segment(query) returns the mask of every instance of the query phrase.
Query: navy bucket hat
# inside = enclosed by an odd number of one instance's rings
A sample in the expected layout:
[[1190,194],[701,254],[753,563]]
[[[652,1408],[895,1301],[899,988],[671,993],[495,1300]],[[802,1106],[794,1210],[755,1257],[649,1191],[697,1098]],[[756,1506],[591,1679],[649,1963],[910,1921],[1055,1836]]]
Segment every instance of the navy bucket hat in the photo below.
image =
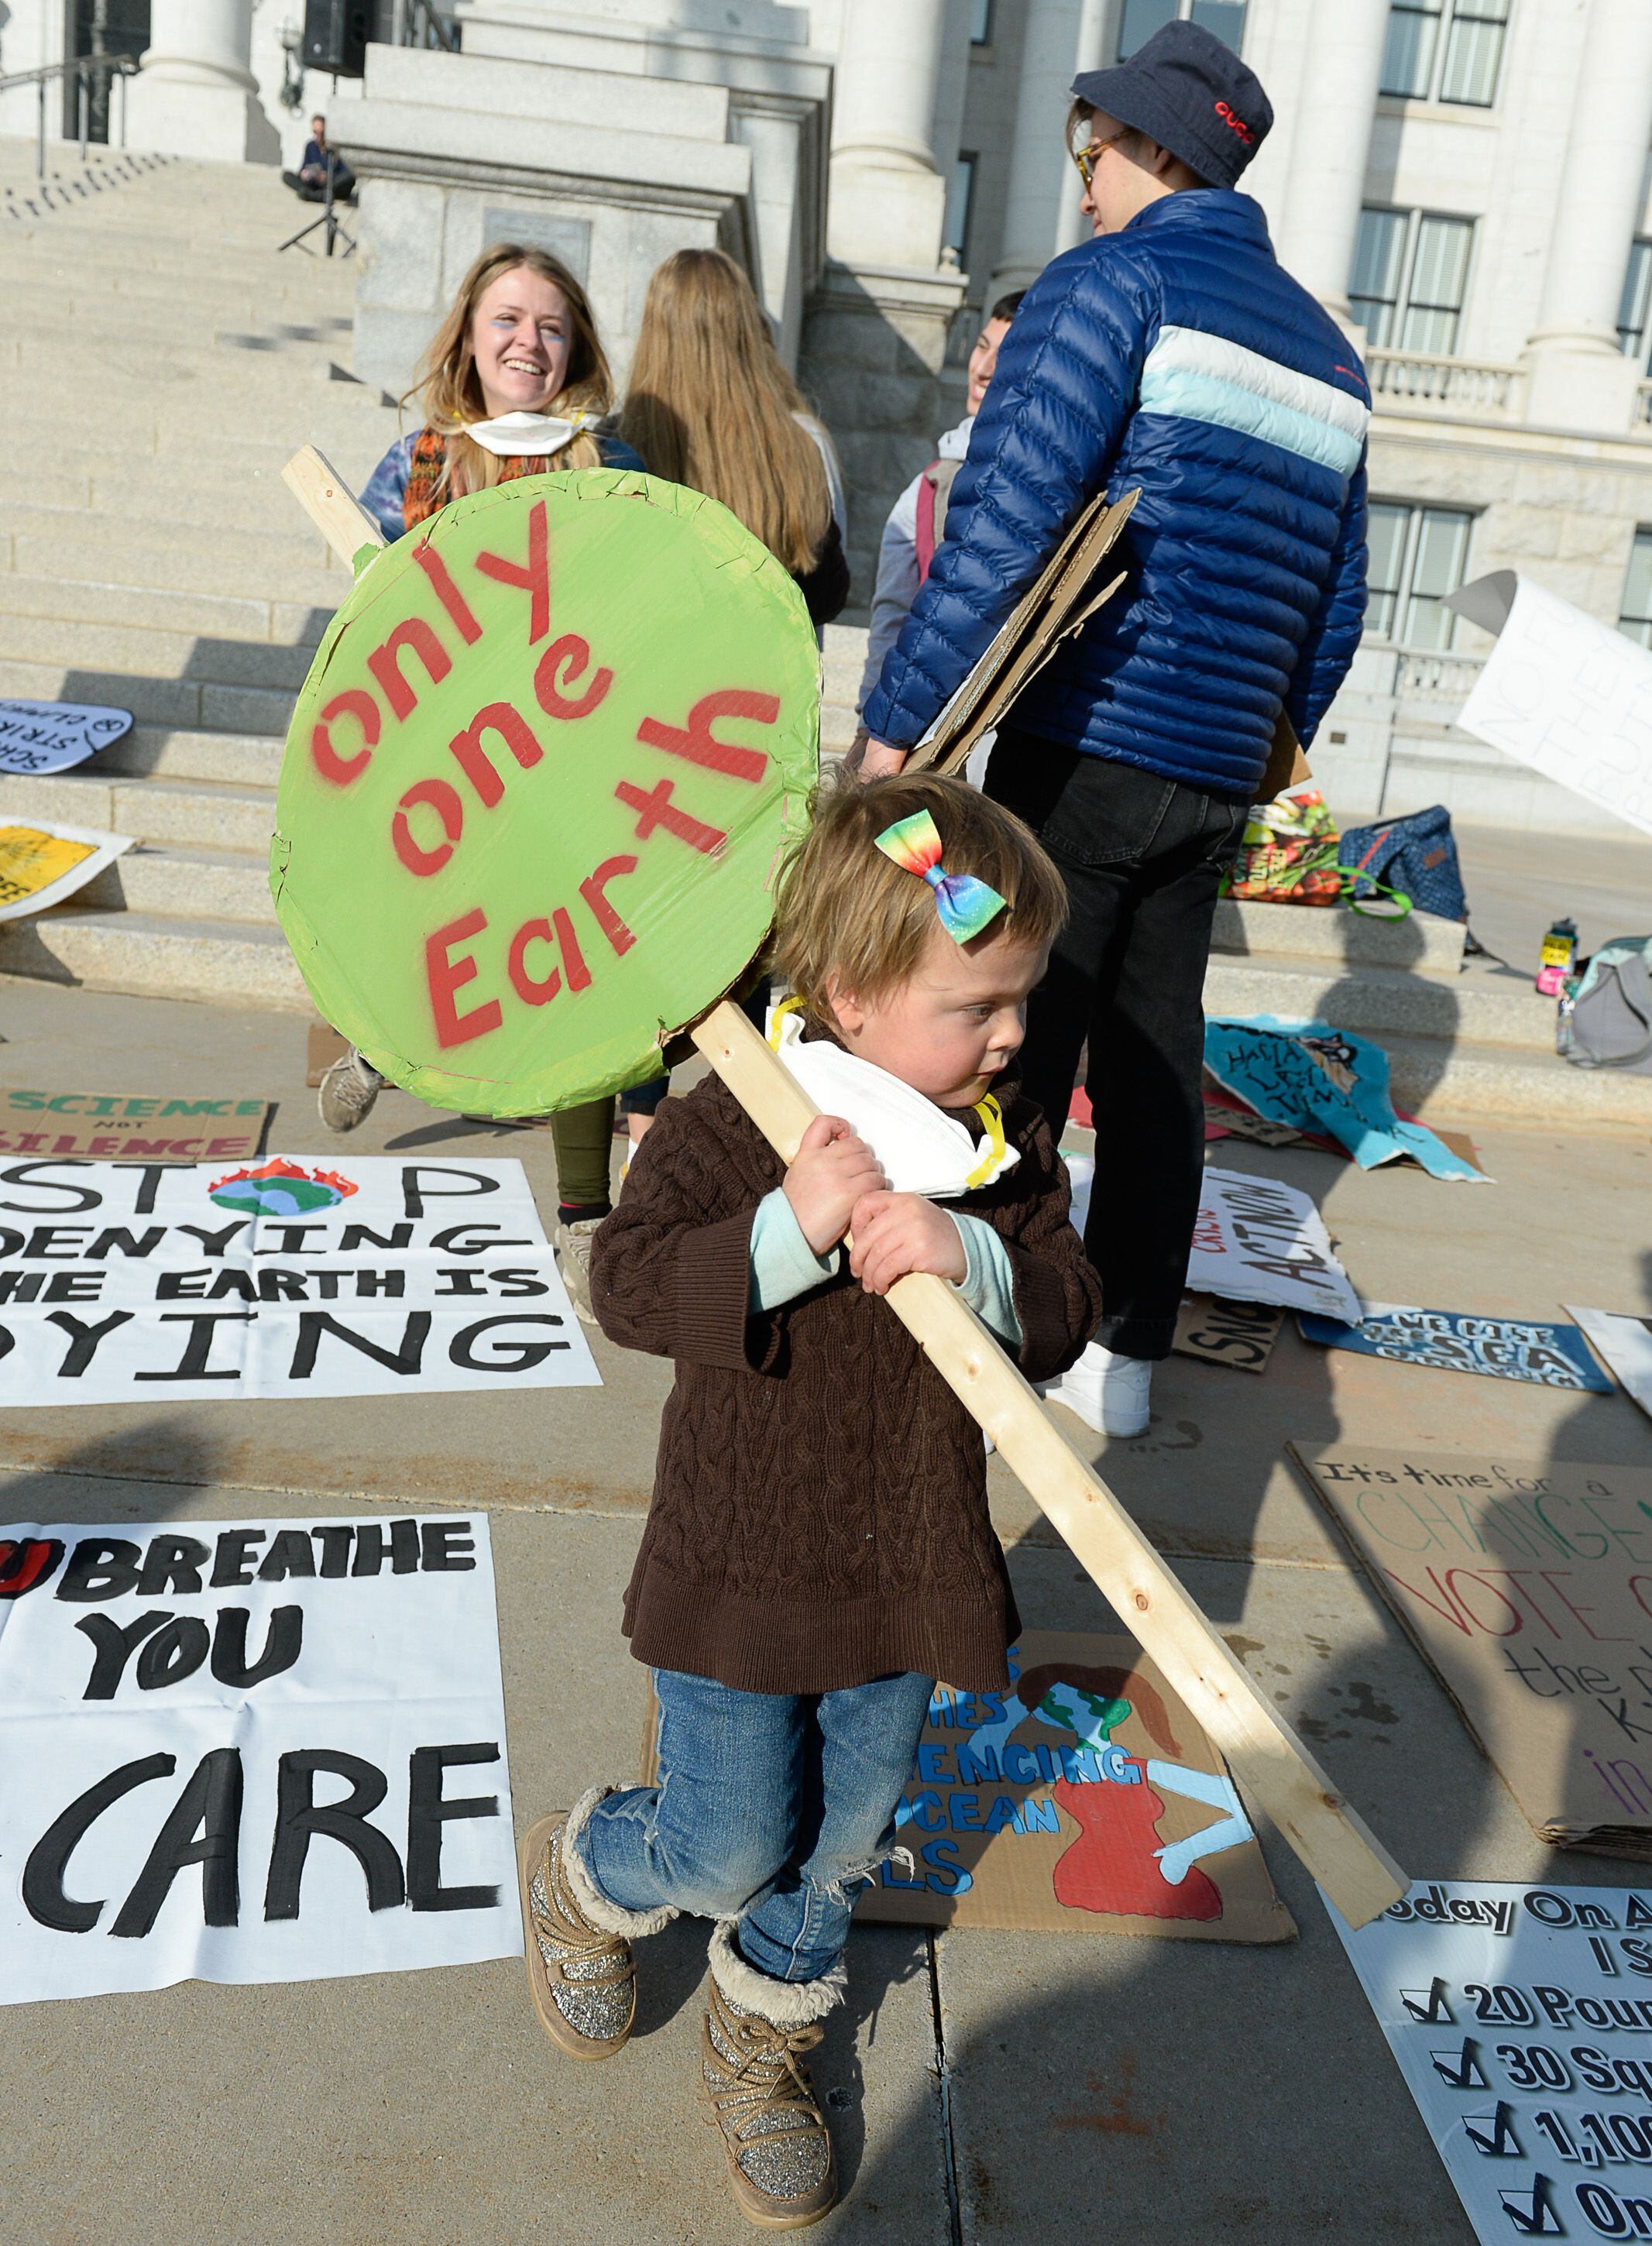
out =
[[1258,78],[1225,44],[1205,28],[1186,20],[1165,24],[1127,61],[1107,70],[1082,73],[1072,83],[1073,98],[1154,140],[1214,187],[1231,189],[1271,126],[1274,112]]

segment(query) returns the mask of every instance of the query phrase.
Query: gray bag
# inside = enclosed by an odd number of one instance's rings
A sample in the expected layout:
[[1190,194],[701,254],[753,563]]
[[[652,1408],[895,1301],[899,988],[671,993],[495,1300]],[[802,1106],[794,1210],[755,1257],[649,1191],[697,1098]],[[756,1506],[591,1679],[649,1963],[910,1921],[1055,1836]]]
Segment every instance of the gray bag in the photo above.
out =
[[1574,993],[1562,996],[1556,1028],[1556,1050],[1574,1065],[1588,1068],[1615,1068],[1652,1076],[1652,937],[1615,939],[1592,955]]

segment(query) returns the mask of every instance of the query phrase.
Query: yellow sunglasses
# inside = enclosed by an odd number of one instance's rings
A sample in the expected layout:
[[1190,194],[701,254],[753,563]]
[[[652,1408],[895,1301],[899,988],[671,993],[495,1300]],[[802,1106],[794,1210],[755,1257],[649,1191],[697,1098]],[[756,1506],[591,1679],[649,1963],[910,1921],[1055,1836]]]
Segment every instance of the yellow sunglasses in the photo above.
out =
[[1126,127],[1104,140],[1092,140],[1084,148],[1070,150],[1086,192],[1091,187],[1096,158],[1108,147],[1115,145],[1129,136],[1133,128]]

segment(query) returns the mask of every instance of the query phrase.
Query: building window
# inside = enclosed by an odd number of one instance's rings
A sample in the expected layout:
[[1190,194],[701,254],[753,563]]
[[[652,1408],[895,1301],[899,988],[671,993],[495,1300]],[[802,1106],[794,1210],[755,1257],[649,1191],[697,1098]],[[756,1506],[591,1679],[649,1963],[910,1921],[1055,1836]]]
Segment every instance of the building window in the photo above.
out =
[[1244,0],[1124,0],[1117,59],[1125,60],[1167,23],[1178,19],[1195,21],[1238,52],[1241,48],[1246,11]]
[[1652,308],[1652,238],[1638,237],[1632,242],[1617,323],[1621,347],[1625,354],[1647,364],[1649,357],[1649,312]]
[[1643,526],[1636,528],[1623,595],[1618,630],[1644,647],[1652,650],[1652,528]]
[[1490,107],[1495,101],[1509,11],[1509,0],[1392,0],[1380,81],[1381,92],[1397,97]]
[[1464,301],[1474,221],[1442,214],[1367,207],[1362,213],[1350,280],[1350,303],[1372,346],[1448,356],[1455,352]]
[[1469,511],[1390,501],[1372,501],[1369,512],[1369,575],[1365,630],[1370,636],[1417,650],[1445,650],[1452,645],[1457,617],[1442,602],[1463,583],[1472,518]]
[[970,44],[976,46],[985,46],[992,41],[995,0],[972,0],[970,24]]
[[976,152],[961,152],[955,160],[948,196],[943,228],[943,248],[954,251],[960,267],[967,267],[966,253],[979,157]]

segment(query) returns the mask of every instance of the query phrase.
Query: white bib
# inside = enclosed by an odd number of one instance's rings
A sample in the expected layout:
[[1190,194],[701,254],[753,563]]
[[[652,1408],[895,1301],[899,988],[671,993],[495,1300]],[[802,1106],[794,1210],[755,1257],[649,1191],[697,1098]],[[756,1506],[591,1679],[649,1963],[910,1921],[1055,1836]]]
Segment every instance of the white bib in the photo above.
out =
[[988,1128],[981,1139],[903,1080],[822,1038],[805,1042],[801,1013],[788,1004],[768,1011],[768,1036],[789,1072],[822,1111],[844,1117],[872,1149],[893,1191],[914,1193],[936,1201],[955,1198],[1005,1174],[1020,1160],[1019,1151],[1005,1143],[996,1101],[985,1099],[976,1107]]

